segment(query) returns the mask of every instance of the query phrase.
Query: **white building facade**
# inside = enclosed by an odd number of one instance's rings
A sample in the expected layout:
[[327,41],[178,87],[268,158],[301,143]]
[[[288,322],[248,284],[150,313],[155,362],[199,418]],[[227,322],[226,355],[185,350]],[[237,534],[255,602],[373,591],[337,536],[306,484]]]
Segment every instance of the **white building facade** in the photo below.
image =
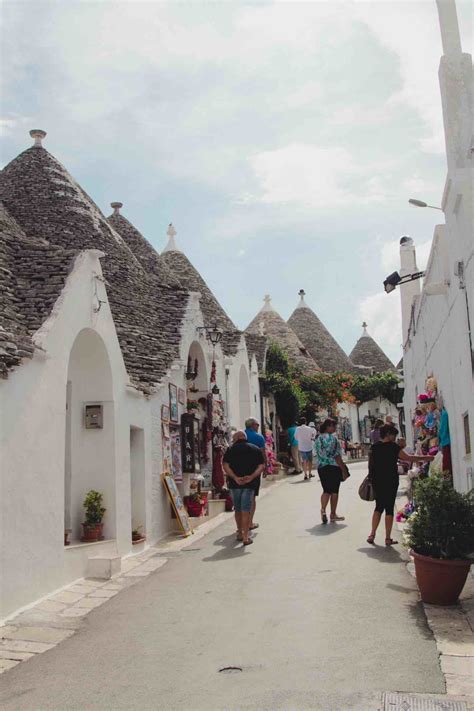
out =
[[[438,4],[443,50],[439,71],[448,171],[441,206],[445,216],[445,224],[436,225],[427,268],[421,291],[418,281],[400,286],[401,295],[404,347],[405,413],[408,439],[414,438],[411,426],[420,393],[425,393],[427,381],[436,380],[438,402],[443,404],[449,416],[453,481],[459,491],[469,491],[473,485],[473,458],[474,396],[473,373],[474,273],[474,241],[472,205],[472,153],[473,149],[472,96],[473,73],[471,55],[462,52],[454,0],[438,0]],[[417,271],[415,246],[411,239],[403,238],[400,246],[401,276]]]
[[[201,410],[216,402],[220,428],[241,427],[248,416],[260,417],[259,371],[255,355],[230,320],[218,322],[220,305],[214,306],[218,321],[209,320],[209,292],[190,289],[129,223],[130,231],[121,233],[122,222],[106,218],[60,164],[43,147],[44,131],[34,131],[35,145],[13,160],[2,172],[0,267],[4,281],[0,301],[0,460],[1,464],[0,531],[0,619],[87,574],[90,558],[120,559],[145,549],[176,528],[162,480],[165,469],[172,472],[183,495],[187,495],[194,473],[180,474],[180,424],[190,399],[202,401]],[[103,539],[90,544],[81,541],[85,494],[90,490],[101,492],[105,509]],[[211,476],[215,428],[210,425],[201,438]],[[207,336],[214,327],[221,333],[222,341],[214,346]],[[144,539],[134,546],[131,532],[139,528]],[[169,449],[170,429],[175,436],[174,460]],[[189,378],[188,363],[197,364],[196,377]]]

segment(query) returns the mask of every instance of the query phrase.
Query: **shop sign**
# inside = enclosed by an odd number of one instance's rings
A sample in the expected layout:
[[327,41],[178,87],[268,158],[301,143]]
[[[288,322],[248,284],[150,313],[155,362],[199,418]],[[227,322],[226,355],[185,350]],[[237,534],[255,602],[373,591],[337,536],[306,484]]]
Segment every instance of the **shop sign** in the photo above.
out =
[[182,469],[183,473],[194,473],[200,471],[199,446],[199,431],[198,422],[192,414],[183,414],[181,418],[182,438]]

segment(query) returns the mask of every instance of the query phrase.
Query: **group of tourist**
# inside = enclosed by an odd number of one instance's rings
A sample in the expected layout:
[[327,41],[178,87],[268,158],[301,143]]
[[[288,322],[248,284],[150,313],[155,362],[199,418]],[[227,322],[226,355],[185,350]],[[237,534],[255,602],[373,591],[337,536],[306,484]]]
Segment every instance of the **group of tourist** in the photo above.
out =
[[[289,427],[288,434],[296,473],[302,473],[308,482],[313,476],[313,453],[317,460],[317,469],[322,487],[320,515],[322,524],[333,523],[346,520],[337,513],[340,484],[349,477],[349,471],[342,457],[341,445],[336,433],[336,422],[329,417],[320,426],[318,435],[313,423],[308,424],[303,416],[297,426]],[[236,431],[233,436],[233,442],[224,455],[223,464],[234,506],[237,529],[237,540],[247,546],[253,543],[250,532],[259,526],[254,521],[256,501],[260,488],[261,478],[267,467],[268,456],[266,439],[259,433],[259,421],[250,417],[245,424],[247,429]],[[414,455],[407,452],[405,440],[397,439],[398,432],[389,415],[385,422],[377,420],[370,436],[371,444],[369,455],[369,475],[375,491],[375,509],[372,516],[371,532],[367,539],[368,543],[374,545],[377,529],[385,512],[385,546],[391,546],[398,543],[392,536],[395,502],[399,484],[400,464],[433,460],[431,455]]]

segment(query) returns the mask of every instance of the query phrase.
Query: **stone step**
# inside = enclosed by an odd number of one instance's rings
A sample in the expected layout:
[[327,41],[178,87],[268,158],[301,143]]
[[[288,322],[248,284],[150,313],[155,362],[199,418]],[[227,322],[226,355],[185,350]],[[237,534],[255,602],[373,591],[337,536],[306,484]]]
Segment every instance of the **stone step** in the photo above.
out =
[[85,579],[91,578],[95,579],[108,580],[113,576],[121,572],[121,556],[116,555],[112,556],[93,556],[88,558]]

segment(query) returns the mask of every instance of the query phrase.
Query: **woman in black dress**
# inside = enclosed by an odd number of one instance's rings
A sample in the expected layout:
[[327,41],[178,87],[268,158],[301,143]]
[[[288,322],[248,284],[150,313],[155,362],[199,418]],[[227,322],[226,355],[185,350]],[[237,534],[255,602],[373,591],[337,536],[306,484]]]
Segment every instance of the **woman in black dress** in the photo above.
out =
[[430,461],[434,458],[430,456],[414,456],[406,454],[395,441],[399,431],[392,425],[388,424],[380,427],[380,440],[372,446],[369,456],[369,474],[375,490],[376,504],[372,519],[372,530],[366,541],[371,544],[375,544],[375,535],[383,513],[385,512],[385,528],[386,532],[385,545],[389,546],[399,543],[391,538],[393,523],[395,502],[399,485],[398,460],[410,462],[423,461]]

